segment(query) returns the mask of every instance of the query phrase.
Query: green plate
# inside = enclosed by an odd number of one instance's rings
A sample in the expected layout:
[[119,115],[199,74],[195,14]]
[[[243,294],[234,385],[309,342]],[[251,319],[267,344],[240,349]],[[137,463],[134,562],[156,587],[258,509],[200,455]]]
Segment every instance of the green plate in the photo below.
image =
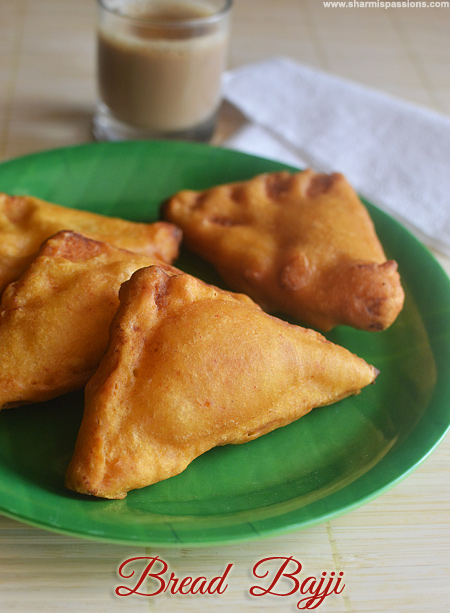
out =
[[[450,424],[450,281],[432,256],[411,234],[389,216],[367,203],[388,256],[398,261],[406,293],[405,309],[390,330],[371,334],[341,326],[328,335],[331,340],[346,347],[380,369],[376,384],[330,407],[318,409],[296,422],[245,445],[216,448],[196,460],[181,475],[129,494],[123,501],[111,501],[79,496],[65,490],[63,482],[82,414],[82,392],[62,397],[50,402],[0,412],[0,511],[6,515],[46,529],[92,539],[120,543],[168,546],[191,546],[244,541],[310,526],[348,511],[372,499],[402,479],[428,455],[444,436]],[[0,165],[0,191],[19,194],[29,194],[68,206],[141,221],[156,221],[160,203],[182,187],[198,189],[288,167],[276,162],[208,146],[173,142],[130,142],[85,145],[26,156]],[[177,264],[210,282],[221,283],[209,266],[185,251]]]

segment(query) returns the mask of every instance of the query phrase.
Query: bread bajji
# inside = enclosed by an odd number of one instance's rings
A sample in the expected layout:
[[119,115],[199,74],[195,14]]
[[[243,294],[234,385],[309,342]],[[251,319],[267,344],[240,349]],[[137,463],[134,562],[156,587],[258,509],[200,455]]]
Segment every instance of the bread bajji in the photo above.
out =
[[0,345],[2,352],[0,363],[0,408],[48,400],[64,393],[83,388],[96,369],[108,343],[109,326],[119,304],[118,294],[120,286],[138,269],[159,262],[158,258],[129,252],[69,231],[63,231],[48,239],[43,245],[38,255],[19,279],[8,286],[3,295],[0,307]]
[[368,212],[342,174],[321,174],[308,170],[299,173],[278,172],[261,175],[248,181],[223,185],[203,191],[184,190],[176,194],[164,204],[162,212],[165,219],[181,226],[187,247],[212,263],[225,281],[233,290],[246,293],[269,312],[282,312],[298,319],[303,323],[327,331],[340,323],[370,331],[384,330],[392,324],[403,307],[404,296],[396,261],[387,260]]
[[184,273],[164,270],[157,265],[137,271],[120,289],[120,305],[112,324],[109,345],[97,371],[86,387],[84,413],[73,457],[66,473],[66,487],[81,493],[115,499],[124,498],[128,491],[146,486],[180,473],[197,457],[215,446],[245,443],[298,419],[316,407],[330,404],[355,393],[374,381],[378,371],[347,350],[326,340],[320,333],[293,325],[264,313],[246,297],[233,296]]
[[62,230],[70,230],[92,239],[110,243],[117,247],[152,257],[167,263],[172,263],[178,255],[178,250],[181,239],[181,231],[173,225],[165,222],[145,223],[137,223],[52,204],[31,196],[12,196],[0,193],[0,295],[10,282],[18,279],[32,260],[45,240]]

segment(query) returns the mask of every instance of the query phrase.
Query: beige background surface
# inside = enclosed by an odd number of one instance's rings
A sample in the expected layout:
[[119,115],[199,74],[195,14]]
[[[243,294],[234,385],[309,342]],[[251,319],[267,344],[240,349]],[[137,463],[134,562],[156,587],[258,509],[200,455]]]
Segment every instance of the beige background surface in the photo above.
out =
[[[94,543],[50,533],[0,516],[0,608],[1,612],[49,612],[182,611],[296,611],[297,596],[253,598],[247,594],[252,583],[251,570],[256,561],[267,556],[295,556],[308,574],[319,576],[322,571],[344,571],[346,587],[341,595],[328,598],[317,610],[338,613],[450,612],[450,437],[405,481],[374,501],[342,517],[307,530],[254,543],[218,548],[155,550]],[[235,0],[230,68],[279,53],[450,115],[450,9],[385,9],[381,8],[325,9],[319,0]],[[95,99],[95,74],[94,41],[95,5],[93,0],[0,0],[0,159],[90,140],[90,121]],[[114,597],[114,589],[120,582],[116,572],[121,561],[138,555],[160,555],[178,576],[220,575],[228,563],[234,563],[227,591],[221,596],[200,596]],[[232,109],[224,105],[215,142],[219,143],[240,124],[240,116]],[[441,263],[450,272],[449,261],[438,254]]]

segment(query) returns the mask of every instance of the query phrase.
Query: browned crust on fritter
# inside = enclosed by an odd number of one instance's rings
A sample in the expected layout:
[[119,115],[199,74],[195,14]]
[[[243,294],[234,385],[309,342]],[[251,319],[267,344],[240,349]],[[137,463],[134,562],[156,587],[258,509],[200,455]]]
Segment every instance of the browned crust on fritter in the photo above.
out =
[[162,216],[182,228],[186,245],[192,250],[211,262],[232,289],[246,293],[268,311],[286,313],[309,325],[328,330],[340,323],[371,331],[386,329],[394,322],[403,307],[404,295],[396,262],[387,259],[368,211],[341,173],[325,174],[308,170],[292,174],[286,171],[260,175],[248,181],[223,185],[201,191],[185,190],[177,193],[163,205]]

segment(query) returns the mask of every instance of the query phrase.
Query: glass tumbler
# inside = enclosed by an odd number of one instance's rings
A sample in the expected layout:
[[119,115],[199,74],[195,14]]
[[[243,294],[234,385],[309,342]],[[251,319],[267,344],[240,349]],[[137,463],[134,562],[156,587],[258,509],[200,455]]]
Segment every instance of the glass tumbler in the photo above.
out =
[[99,8],[97,46],[98,92],[99,98],[93,121],[93,132],[97,140],[120,140],[158,138],[168,138],[184,140],[208,141],[213,134],[221,98],[221,80],[227,57],[232,0],[97,0]]

